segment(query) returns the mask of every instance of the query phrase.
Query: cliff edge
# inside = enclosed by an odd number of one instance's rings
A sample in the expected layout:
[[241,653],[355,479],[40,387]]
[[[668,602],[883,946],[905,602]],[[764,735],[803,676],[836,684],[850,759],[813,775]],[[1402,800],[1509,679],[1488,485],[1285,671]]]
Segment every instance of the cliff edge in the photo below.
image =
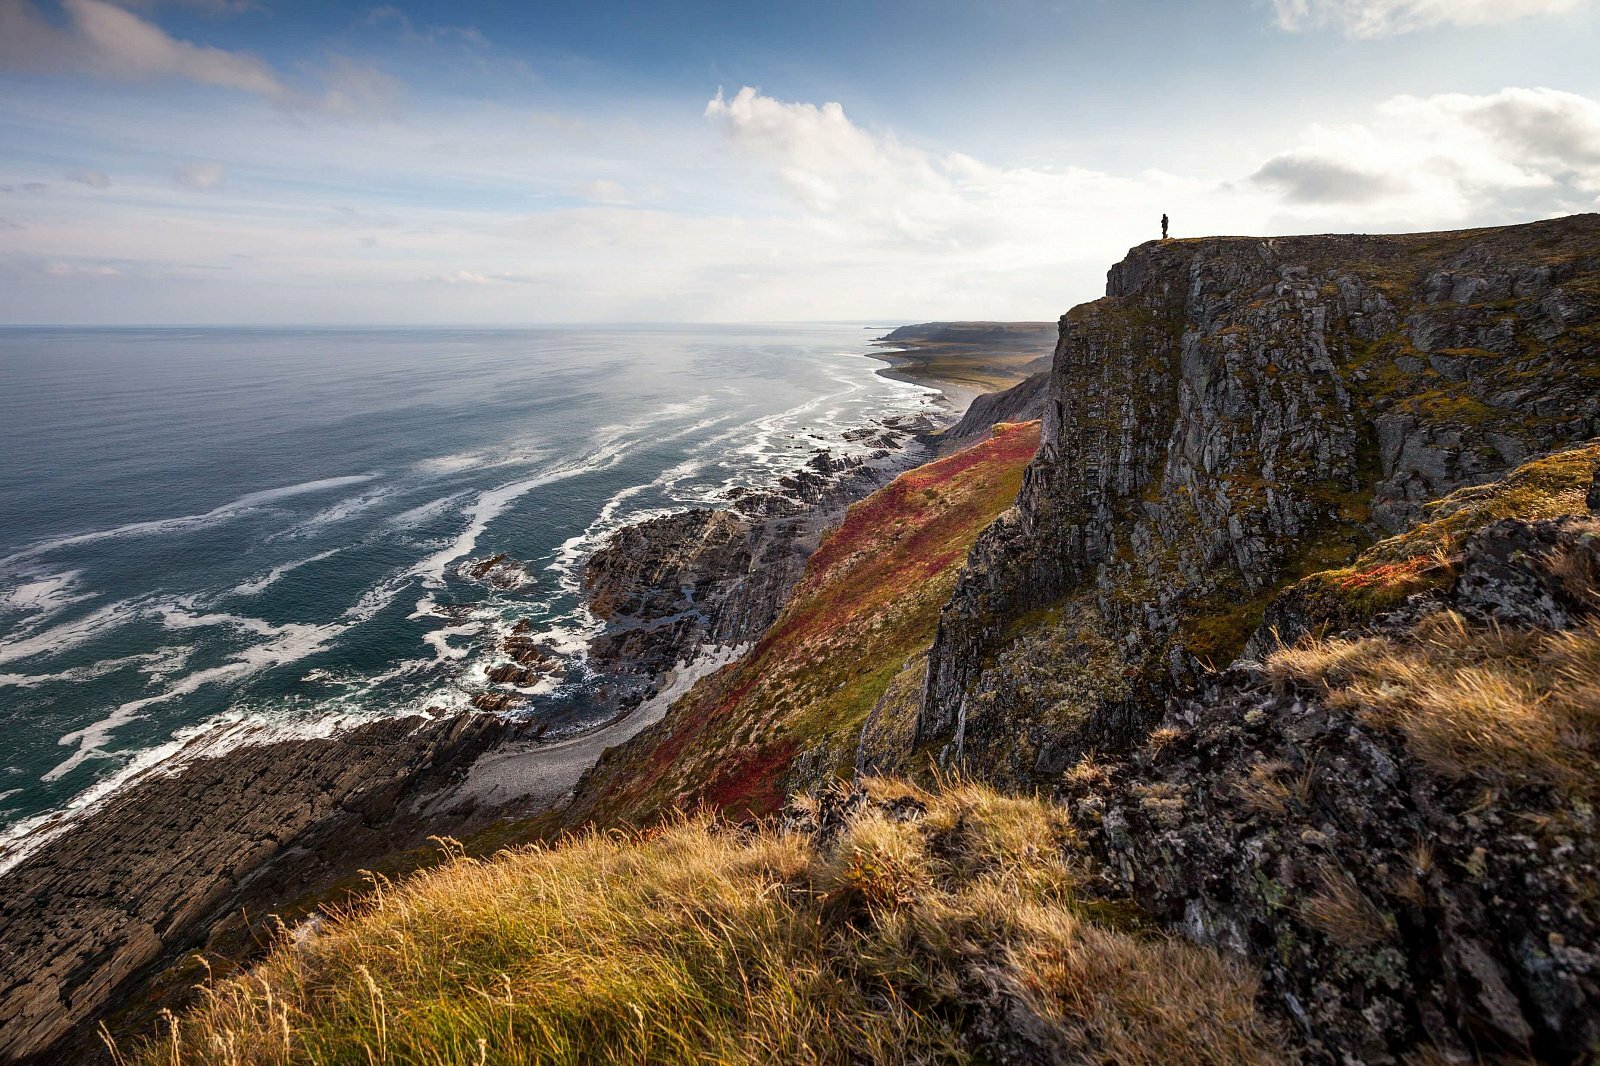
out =
[[[1600,433],[1600,215],[1589,214],[1506,228],[1410,235],[1199,239],[1141,244],[1108,273],[1107,296],[1064,315],[1047,388],[1041,446],[1014,507],[983,534],[940,621],[917,729],[918,744],[947,764],[963,764],[998,782],[1021,785],[1051,779],[1088,751],[1143,735],[1166,697],[1237,657],[1283,585],[1346,561],[1358,550],[1420,517],[1425,504],[1464,486],[1494,480],[1528,458]],[[1043,702],[1029,698],[1023,679],[1060,661],[1100,664],[1069,697]]]

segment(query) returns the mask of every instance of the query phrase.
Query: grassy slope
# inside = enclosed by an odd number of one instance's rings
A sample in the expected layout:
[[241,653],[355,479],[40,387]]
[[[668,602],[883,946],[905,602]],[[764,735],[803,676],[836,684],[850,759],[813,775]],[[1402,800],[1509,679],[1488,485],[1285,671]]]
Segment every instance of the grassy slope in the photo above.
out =
[[[1330,640],[1314,634],[1272,654],[1267,665],[1275,677],[1319,689],[1332,706],[1354,709],[1368,722],[1399,731],[1420,761],[1447,777],[1479,779],[1493,784],[1532,783],[1575,792],[1591,801],[1600,796],[1600,622],[1591,619],[1560,633],[1473,624],[1448,610],[1424,619],[1402,640],[1386,634],[1361,635],[1360,625],[1418,592],[1448,588],[1456,578],[1464,545],[1473,532],[1505,517],[1528,521],[1589,514],[1586,498],[1600,454],[1600,445],[1586,445],[1529,461],[1498,481],[1459,490],[1432,504],[1426,518],[1407,531],[1374,544],[1346,567],[1314,574],[1286,591],[1285,597],[1328,630],[1357,627],[1356,635]],[[1586,565],[1562,572],[1573,599],[1600,606],[1600,583]]]
[[669,1063],[871,1063],[1037,1061],[1072,1063],[1276,1063],[1290,1061],[1277,1030],[1256,1013],[1253,977],[1213,953],[1103,917],[1104,906],[1079,903],[1070,829],[1060,809],[1038,800],[1007,798],[970,786],[931,795],[888,782],[869,782],[873,802],[851,810],[830,846],[803,832],[740,833],[704,814],[641,834],[586,832],[554,848],[523,848],[483,862],[463,858],[379,893],[362,909],[299,943],[286,939],[253,973],[207,988],[202,1006],[137,1055],[142,1063]]
[[736,814],[771,812],[783,801],[786,774],[798,754],[826,745],[832,759],[847,760],[863,721],[905,662],[930,645],[942,607],[978,533],[1015,500],[1023,469],[1037,448],[1039,424],[998,425],[990,438],[956,454],[910,471],[853,508],[810,558],[804,578],[777,621],[743,660],[700,682],[658,726],[608,754],[587,780],[568,822],[638,820],[701,800]]

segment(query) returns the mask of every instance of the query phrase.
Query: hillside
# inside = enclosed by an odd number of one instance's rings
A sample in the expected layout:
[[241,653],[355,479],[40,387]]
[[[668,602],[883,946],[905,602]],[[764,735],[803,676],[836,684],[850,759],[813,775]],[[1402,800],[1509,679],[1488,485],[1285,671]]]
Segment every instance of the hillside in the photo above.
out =
[[803,577],[779,617],[743,659],[701,682],[672,708],[664,721],[629,744],[610,751],[583,783],[565,818],[567,822],[638,820],[705,801],[733,814],[771,814],[800,779],[816,783],[853,768],[862,724],[890,689],[919,679],[939,613],[977,536],[1017,495],[1022,469],[1037,448],[1038,423],[996,425],[988,440],[904,474],[851,509],[808,559]]
[[204,1005],[138,1057],[143,1063],[440,1062],[491,1064],[578,1063],[815,1063],[1016,1062],[1266,1064],[1284,1061],[1283,1032],[1255,1009],[1251,975],[1214,953],[1144,931],[1078,899],[1070,828],[1052,805],[965,787],[934,795],[888,782],[795,806],[781,827],[745,833],[703,814],[644,834],[586,833],[555,848],[504,851],[486,864],[463,859],[376,895],[363,912],[280,946],[251,976],[208,987]]
[[183,1030],[195,1061],[313,1061],[363,1061],[367,1053],[458,1062],[572,1061],[588,1053],[685,1061],[1585,1062],[1600,1050],[1600,841],[1600,318],[1600,215],[1502,229],[1386,237],[1221,238],[1148,244],[1111,269],[1107,296],[1064,315],[1038,423],[997,425],[989,438],[907,473],[853,508],[816,550],[779,617],[742,659],[701,681],[654,725],[601,759],[566,809],[515,829],[557,844],[476,864],[461,860],[276,955],[248,981],[225,984]]

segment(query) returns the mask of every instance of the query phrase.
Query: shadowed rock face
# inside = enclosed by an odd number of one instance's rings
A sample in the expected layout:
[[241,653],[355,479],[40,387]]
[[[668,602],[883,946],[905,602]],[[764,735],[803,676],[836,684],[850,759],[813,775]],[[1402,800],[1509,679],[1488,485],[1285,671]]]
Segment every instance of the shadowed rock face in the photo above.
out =
[[[1056,795],[1071,811],[1100,886],[1112,898],[1134,897],[1143,912],[1200,942],[1239,952],[1263,968],[1268,989],[1301,1030],[1311,1062],[1393,1063],[1429,1044],[1450,1061],[1586,1062],[1600,1038],[1600,902],[1593,891],[1600,874],[1600,846],[1591,794],[1510,773],[1498,778],[1448,771],[1419,757],[1404,737],[1312,684],[1274,683],[1258,663],[1242,662],[1170,703],[1149,739],[1066,774]],[[1411,598],[1355,635],[1402,649],[1418,642],[1419,625],[1432,617],[1471,630],[1545,636],[1593,627],[1600,562],[1600,517],[1572,515],[1540,521],[1501,519],[1474,531],[1451,563],[1453,582]],[[1583,596],[1574,597],[1573,562],[1584,565]]]
[[[1522,460],[1600,431],[1600,215],[1583,215],[1524,226],[1441,234],[1206,239],[1142,244],[1109,272],[1106,297],[1063,316],[1044,406],[1044,438],[1015,507],[984,533],[941,620],[916,731],[920,748],[1006,784],[1050,780],[1086,750],[1130,742],[1148,730],[1162,696],[1189,688],[1208,664],[1225,665],[1239,653],[1276,590],[1302,575],[1340,563],[1361,546],[1416,519],[1424,504],[1461,486],[1494,479]],[[1041,699],[1039,681],[1088,658],[1103,668]]]
[[49,842],[0,879],[0,1062],[37,1055],[51,1048],[49,1061],[81,1063],[101,1052],[89,1023],[128,985],[187,950],[196,949],[228,915],[250,915],[311,892],[395,850],[421,845],[428,835],[461,832],[485,813],[465,807],[446,812],[424,810],[425,801],[456,781],[479,754],[516,733],[518,727],[489,716],[464,716],[431,723],[415,716],[379,722],[324,739],[295,740],[249,747],[193,762],[175,775],[152,774],[114,797],[79,826]]

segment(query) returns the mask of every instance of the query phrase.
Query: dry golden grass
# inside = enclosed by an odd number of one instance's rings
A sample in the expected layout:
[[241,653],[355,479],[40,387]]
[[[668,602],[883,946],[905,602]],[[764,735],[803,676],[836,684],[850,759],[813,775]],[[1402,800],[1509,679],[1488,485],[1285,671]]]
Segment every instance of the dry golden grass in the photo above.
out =
[[1600,623],[1592,622],[1566,632],[1551,633],[1469,625],[1454,612],[1441,612],[1422,622],[1404,642],[1379,637],[1308,641],[1272,654],[1267,665],[1274,679],[1322,687],[1332,705],[1357,709],[1370,723],[1400,730],[1410,750],[1424,763],[1450,777],[1549,785],[1591,796],[1600,794]]
[[1348,872],[1326,864],[1318,870],[1318,889],[1301,904],[1301,913],[1311,924],[1319,928],[1337,943],[1354,948],[1369,947],[1390,938],[1393,932],[1383,911],[1366,896]]
[[135,1057],[142,1063],[888,1063],[973,1061],[984,1053],[967,1041],[997,1006],[1057,1061],[1138,1064],[1283,1062],[1279,1032],[1255,1013],[1254,979],[1222,958],[1182,942],[1096,925],[1074,901],[1070,829],[1058,807],[957,784],[934,796],[897,783],[874,782],[876,795],[911,795],[929,808],[922,819],[899,822],[869,810],[844,828],[834,848],[823,853],[801,834],[735,831],[703,814],[645,834],[587,833],[553,847],[504,852],[486,863],[462,859],[377,892],[361,913],[344,915],[298,945],[287,940],[251,973],[206,989],[203,1003]]

